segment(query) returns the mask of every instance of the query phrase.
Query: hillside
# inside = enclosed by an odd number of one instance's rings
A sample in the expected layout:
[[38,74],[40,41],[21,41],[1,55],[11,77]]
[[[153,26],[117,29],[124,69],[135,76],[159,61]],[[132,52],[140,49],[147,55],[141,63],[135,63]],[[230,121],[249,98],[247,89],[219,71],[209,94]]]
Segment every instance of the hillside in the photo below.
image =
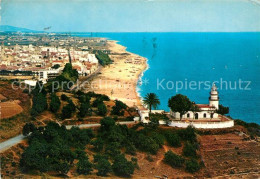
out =
[[0,32],[31,32],[36,33],[40,33],[43,31],[39,31],[23,28],[13,26],[5,25],[0,25]]

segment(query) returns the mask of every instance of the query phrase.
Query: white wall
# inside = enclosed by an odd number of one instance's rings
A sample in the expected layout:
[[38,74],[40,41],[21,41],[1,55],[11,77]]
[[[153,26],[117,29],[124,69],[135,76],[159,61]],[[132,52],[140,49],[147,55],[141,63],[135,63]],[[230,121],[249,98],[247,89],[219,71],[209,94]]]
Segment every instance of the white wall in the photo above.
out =
[[169,126],[183,128],[189,127],[187,126],[192,125],[196,128],[207,129],[211,129],[226,128],[233,127],[234,125],[234,121],[232,120],[228,120],[230,121],[220,122],[195,122],[197,123],[190,122],[178,121],[174,121],[170,122]]
[[[211,119],[211,113],[207,111],[202,111],[200,112],[196,112],[198,113],[198,117],[199,119],[197,120],[202,119],[204,118],[204,113],[206,113],[206,118]],[[189,120],[190,119],[195,119],[193,112],[190,111],[188,112],[181,117],[184,118],[188,118],[187,115],[190,114]],[[170,111],[170,114],[176,119],[180,119],[180,113],[178,112],[174,112]],[[218,118],[218,114],[216,113],[214,113],[213,116],[213,118]]]

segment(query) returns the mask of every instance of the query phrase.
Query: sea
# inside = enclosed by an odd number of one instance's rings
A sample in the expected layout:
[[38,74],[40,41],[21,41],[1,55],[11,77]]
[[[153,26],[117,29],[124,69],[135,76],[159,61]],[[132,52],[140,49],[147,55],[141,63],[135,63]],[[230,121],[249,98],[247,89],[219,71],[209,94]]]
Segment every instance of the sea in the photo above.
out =
[[181,94],[185,95],[192,101],[198,104],[209,104],[209,94],[211,85],[215,83],[219,92],[220,105],[228,106],[230,111],[229,115],[234,119],[240,119],[249,122],[254,122],[260,124],[260,33],[255,33],[80,33],[76,36],[105,37],[112,40],[116,40],[120,44],[127,47],[127,51],[140,55],[148,59],[148,68],[143,73],[140,78],[137,88],[139,94],[142,98],[148,93],[157,93],[161,103],[158,108],[169,112],[168,99],[177,94]]

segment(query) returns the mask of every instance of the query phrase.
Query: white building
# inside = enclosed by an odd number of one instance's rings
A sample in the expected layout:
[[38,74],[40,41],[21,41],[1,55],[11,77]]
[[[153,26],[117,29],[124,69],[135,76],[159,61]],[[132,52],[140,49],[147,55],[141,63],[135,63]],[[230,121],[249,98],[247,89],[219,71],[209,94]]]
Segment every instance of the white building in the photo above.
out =
[[[203,119],[201,120],[209,119],[218,118],[218,113],[215,111],[219,109],[219,100],[217,88],[214,83],[211,89],[209,100],[209,104],[195,104],[198,106],[199,110],[200,111],[196,112],[189,111],[181,117],[183,118],[181,119],[196,119],[198,120]],[[170,111],[170,115],[174,118],[176,119],[180,119],[180,114],[181,113],[177,112]]]

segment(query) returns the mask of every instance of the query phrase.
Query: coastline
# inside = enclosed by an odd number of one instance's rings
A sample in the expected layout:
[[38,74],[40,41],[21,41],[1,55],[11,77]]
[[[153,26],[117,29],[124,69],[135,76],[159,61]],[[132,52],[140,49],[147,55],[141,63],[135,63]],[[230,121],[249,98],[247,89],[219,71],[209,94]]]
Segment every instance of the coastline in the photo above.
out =
[[138,81],[142,79],[143,74],[148,68],[147,59],[136,54],[127,51],[125,46],[123,46],[117,43],[119,41],[109,40],[107,42],[107,46],[110,51],[109,57],[115,62],[109,65],[102,68],[99,74],[96,75],[88,86],[86,91],[94,91],[97,93],[104,94],[108,96],[113,100],[119,100],[125,103],[131,107],[136,107],[140,109],[144,109],[142,104],[141,97],[137,90],[138,86]]

